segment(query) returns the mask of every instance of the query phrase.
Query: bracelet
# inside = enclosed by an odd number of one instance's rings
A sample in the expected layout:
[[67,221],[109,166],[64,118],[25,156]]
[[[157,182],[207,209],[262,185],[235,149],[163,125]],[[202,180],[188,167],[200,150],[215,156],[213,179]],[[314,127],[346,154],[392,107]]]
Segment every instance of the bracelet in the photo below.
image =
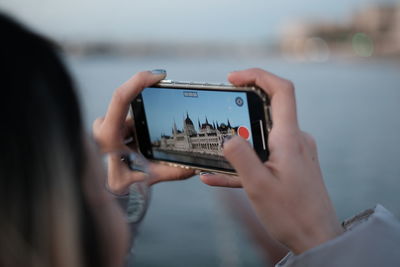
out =
[[129,191],[129,197],[126,210],[127,214],[127,219],[129,223],[137,223],[141,221],[144,217],[147,211],[151,197],[151,188],[147,184],[141,183],[135,183],[130,186]]

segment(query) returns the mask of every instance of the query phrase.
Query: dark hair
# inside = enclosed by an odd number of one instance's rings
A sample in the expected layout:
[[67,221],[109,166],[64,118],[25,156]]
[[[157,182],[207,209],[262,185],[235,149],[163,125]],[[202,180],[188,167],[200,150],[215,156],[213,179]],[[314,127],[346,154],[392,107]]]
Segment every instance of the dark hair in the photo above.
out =
[[[78,101],[72,81],[56,52],[54,44],[18,24],[0,13],[0,33],[1,95],[0,112],[1,116],[0,197],[0,266],[67,266],[73,264],[84,266],[104,266],[109,262],[100,236],[95,217],[91,211],[83,187],[87,156],[83,135],[83,129]],[[63,260],[57,253],[65,253]]]

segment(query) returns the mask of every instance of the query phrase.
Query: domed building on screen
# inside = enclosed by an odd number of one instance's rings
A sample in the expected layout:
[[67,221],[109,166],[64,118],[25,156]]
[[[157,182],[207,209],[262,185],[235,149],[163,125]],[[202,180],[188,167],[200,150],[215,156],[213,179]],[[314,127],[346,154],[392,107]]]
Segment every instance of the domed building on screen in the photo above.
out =
[[227,124],[223,123],[214,122],[210,125],[207,116],[204,123],[200,123],[198,118],[198,126],[196,131],[195,125],[187,112],[186,117],[183,121],[183,129],[178,130],[175,121],[172,128],[172,135],[168,135],[162,134],[160,140],[153,142],[153,147],[164,151],[187,152],[223,156],[222,147],[225,137],[236,135],[238,127],[232,127],[228,118]]

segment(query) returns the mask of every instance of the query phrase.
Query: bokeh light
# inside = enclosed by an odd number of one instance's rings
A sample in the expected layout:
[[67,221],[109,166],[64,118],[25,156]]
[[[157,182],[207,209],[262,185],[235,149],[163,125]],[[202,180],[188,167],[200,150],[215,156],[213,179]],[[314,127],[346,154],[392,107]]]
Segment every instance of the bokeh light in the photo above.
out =
[[373,55],[374,49],[374,45],[373,41],[371,37],[364,33],[357,33],[353,35],[352,40],[352,47],[354,51],[358,56],[365,57],[369,57]]
[[321,38],[317,37],[310,37],[312,38],[308,38],[305,44],[305,53],[308,59],[313,62],[324,62],[328,60],[330,56],[330,49],[326,41]]

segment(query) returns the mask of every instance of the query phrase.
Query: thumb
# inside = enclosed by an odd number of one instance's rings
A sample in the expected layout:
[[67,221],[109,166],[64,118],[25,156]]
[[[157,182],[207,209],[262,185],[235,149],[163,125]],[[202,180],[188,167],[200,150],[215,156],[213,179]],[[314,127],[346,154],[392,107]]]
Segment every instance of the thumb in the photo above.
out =
[[272,176],[272,174],[267,167],[263,164],[254,151],[248,142],[240,137],[236,136],[229,140],[224,143],[224,154],[225,158],[229,161],[240,177],[244,187],[250,187],[258,185],[261,183],[269,180],[267,176]]

